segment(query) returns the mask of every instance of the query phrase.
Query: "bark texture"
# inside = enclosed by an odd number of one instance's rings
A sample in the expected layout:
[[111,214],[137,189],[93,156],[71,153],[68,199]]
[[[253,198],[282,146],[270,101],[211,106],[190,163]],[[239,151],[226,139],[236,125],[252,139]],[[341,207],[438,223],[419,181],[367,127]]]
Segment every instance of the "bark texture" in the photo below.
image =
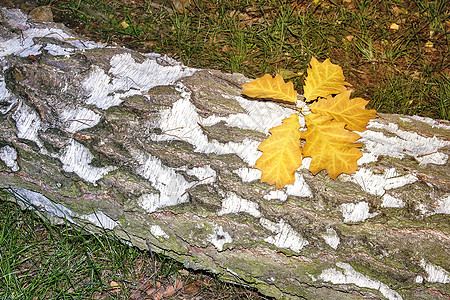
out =
[[259,155],[256,146],[268,136],[269,129],[294,112],[293,108],[273,103],[247,100],[240,96],[240,85],[249,80],[238,74],[226,74],[211,70],[193,70],[159,54],[143,54],[122,48],[111,48],[76,38],[72,32],[57,24],[31,23],[20,11],[1,9],[0,48],[0,187],[10,189],[23,197],[23,202],[59,221],[66,219],[93,232],[111,231],[138,247],[146,249],[146,238],[154,249],[184,263],[187,268],[207,270],[217,274],[224,280],[255,287],[263,293],[281,299],[448,299],[450,295],[450,228],[449,123],[418,117],[382,114],[370,122],[368,130],[361,134],[364,154],[356,174],[339,176],[332,181],[324,170],[314,177],[305,167],[296,172],[296,183],[277,191],[271,186],[260,182],[260,173],[252,167]]

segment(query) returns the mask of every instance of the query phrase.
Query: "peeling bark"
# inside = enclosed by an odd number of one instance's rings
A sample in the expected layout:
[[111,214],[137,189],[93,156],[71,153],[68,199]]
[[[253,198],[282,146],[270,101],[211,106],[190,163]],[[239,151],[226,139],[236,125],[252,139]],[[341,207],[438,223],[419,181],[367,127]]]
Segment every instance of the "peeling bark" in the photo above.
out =
[[184,263],[185,267],[212,271],[224,280],[255,287],[265,294],[282,299],[445,299],[450,297],[449,233],[450,229],[449,122],[409,116],[380,114],[362,135],[363,151],[356,174],[339,176],[332,181],[323,170],[314,177],[307,169],[308,161],[296,173],[296,183],[279,190],[260,182],[260,172],[251,168],[260,154],[256,148],[268,135],[268,130],[294,112],[293,108],[269,102],[251,101],[240,97],[240,85],[248,80],[240,74],[225,74],[218,71],[191,69],[159,54],[143,54],[122,48],[112,48],[79,39],[61,25],[26,22],[26,17],[16,10],[1,9],[0,52],[0,188],[8,188],[24,198],[23,202],[59,221],[66,219],[93,232],[109,230],[138,247],[145,249],[147,238],[153,249]]

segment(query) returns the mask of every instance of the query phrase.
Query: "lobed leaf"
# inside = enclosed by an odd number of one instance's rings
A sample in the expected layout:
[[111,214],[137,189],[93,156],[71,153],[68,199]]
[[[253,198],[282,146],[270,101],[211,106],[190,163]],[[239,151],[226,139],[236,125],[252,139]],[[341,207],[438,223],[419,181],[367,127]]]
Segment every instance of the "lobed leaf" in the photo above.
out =
[[305,117],[307,130],[302,133],[302,137],[306,142],[303,151],[303,157],[311,157],[312,159],[309,169],[314,175],[325,168],[332,179],[334,179],[341,173],[352,174],[358,169],[357,161],[362,155],[360,148],[361,144],[355,143],[360,137],[357,133],[351,132],[344,129],[345,123],[330,119],[329,117],[311,113]]
[[344,91],[334,97],[330,95],[326,98],[322,98],[309,106],[310,110],[314,113],[323,115],[340,122],[344,122],[346,124],[345,128],[349,130],[364,131],[370,119],[376,118],[376,110],[366,110],[365,107],[369,102],[361,98],[355,98],[350,100],[351,91]]
[[337,94],[343,91],[349,83],[345,82],[343,72],[341,67],[331,63],[329,59],[327,59],[322,63],[313,57],[307,70],[307,76],[305,80],[303,91],[306,101],[311,101],[319,97],[325,97],[331,94]]
[[257,79],[251,80],[251,82],[242,85],[243,89],[242,94],[250,97],[257,98],[270,98],[276,100],[280,100],[285,101],[291,103],[296,103],[297,99],[297,93],[294,89],[292,81],[285,83],[281,75],[277,73],[274,79],[270,74],[266,74],[262,77]]
[[295,170],[300,167],[302,163],[301,156],[302,155],[301,150],[300,138],[301,134],[298,114],[292,114],[290,117],[283,120],[282,125],[275,127],[270,130],[271,136],[265,140],[258,146],[258,150],[263,152],[261,156],[256,162],[254,167],[262,171],[261,181],[271,184],[275,184],[275,189],[278,189],[295,181]]
[[[311,113],[305,117],[307,130],[301,133],[298,114],[294,114],[284,120],[282,125],[270,129],[271,136],[259,145],[258,150],[263,152],[254,167],[262,171],[261,181],[271,184],[275,184],[275,190],[295,181],[295,170],[302,165],[302,156],[312,158],[309,170],[315,175],[325,168],[332,180],[342,173],[352,174],[358,169],[357,161],[362,155],[360,143],[354,143],[361,137],[357,134],[348,130],[364,131],[370,119],[376,117],[376,111],[364,109],[368,102],[361,98],[350,99],[351,91],[347,91],[345,86],[350,84],[345,82],[342,68],[331,63],[329,59],[321,63],[313,57],[308,68],[304,86],[304,95],[308,102],[320,97],[318,101],[309,106]],[[293,103],[297,103],[297,94],[293,88],[292,82],[285,83],[282,76],[278,74],[273,78],[268,74],[243,85],[242,94],[257,98],[268,98]],[[302,150],[300,139],[305,139],[305,144]],[[305,105],[297,105],[302,111],[306,110]],[[332,94],[337,94],[333,98]]]

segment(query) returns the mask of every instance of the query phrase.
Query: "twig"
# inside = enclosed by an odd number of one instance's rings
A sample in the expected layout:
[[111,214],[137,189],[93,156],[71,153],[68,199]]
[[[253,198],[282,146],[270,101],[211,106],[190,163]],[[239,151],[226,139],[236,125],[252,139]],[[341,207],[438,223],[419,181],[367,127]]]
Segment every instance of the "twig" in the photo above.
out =
[[154,256],[152,250],[151,245],[147,237],[146,242],[146,244],[150,252],[152,264],[152,270],[153,274],[156,274],[156,269]]
[[18,55],[19,55],[26,50],[31,47],[32,47],[40,42],[41,40],[50,35],[55,34],[59,36],[64,40],[64,36],[63,38],[59,33],[55,32],[51,32],[41,37],[29,47],[27,48],[25,48],[18,53]]

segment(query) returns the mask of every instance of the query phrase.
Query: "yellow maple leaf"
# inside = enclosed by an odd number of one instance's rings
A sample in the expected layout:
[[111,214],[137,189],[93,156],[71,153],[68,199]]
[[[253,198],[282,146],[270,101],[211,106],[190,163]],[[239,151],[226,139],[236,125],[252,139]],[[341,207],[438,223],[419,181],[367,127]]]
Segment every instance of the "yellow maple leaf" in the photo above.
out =
[[376,117],[376,110],[370,110],[364,109],[368,102],[361,98],[355,98],[350,100],[351,91],[344,91],[334,97],[330,95],[326,98],[322,98],[309,106],[310,110],[315,113],[327,116],[340,122],[346,123],[346,129],[350,130],[363,131],[365,130],[369,120]]
[[329,59],[326,59],[322,64],[316,59],[312,56],[310,64],[308,67],[303,90],[306,101],[311,101],[319,97],[325,97],[331,94],[337,94],[343,91],[346,85],[350,85],[349,83],[345,82],[342,68],[339,66],[331,63]]
[[345,123],[330,119],[329,117],[311,113],[305,117],[307,129],[301,135],[306,142],[303,151],[303,157],[310,157],[312,158],[309,170],[314,174],[324,169],[328,171],[329,176],[334,179],[341,173],[351,174],[355,172],[358,167],[357,161],[362,155],[360,148],[361,144],[355,143],[360,137],[357,133],[351,132],[344,129]]
[[302,165],[301,154],[300,136],[301,136],[298,114],[292,114],[290,117],[283,120],[282,125],[275,127],[270,130],[271,136],[265,140],[258,146],[258,150],[262,151],[263,153],[256,163],[254,167],[262,171],[261,181],[271,184],[275,184],[275,190],[295,181],[295,170]]
[[274,79],[270,74],[266,74],[262,77],[257,79],[251,80],[251,82],[242,85],[243,89],[242,94],[250,97],[259,98],[270,98],[276,100],[280,100],[285,101],[291,103],[296,103],[297,99],[297,93],[294,89],[292,81],[285,83],[281,75],[277,73]]

